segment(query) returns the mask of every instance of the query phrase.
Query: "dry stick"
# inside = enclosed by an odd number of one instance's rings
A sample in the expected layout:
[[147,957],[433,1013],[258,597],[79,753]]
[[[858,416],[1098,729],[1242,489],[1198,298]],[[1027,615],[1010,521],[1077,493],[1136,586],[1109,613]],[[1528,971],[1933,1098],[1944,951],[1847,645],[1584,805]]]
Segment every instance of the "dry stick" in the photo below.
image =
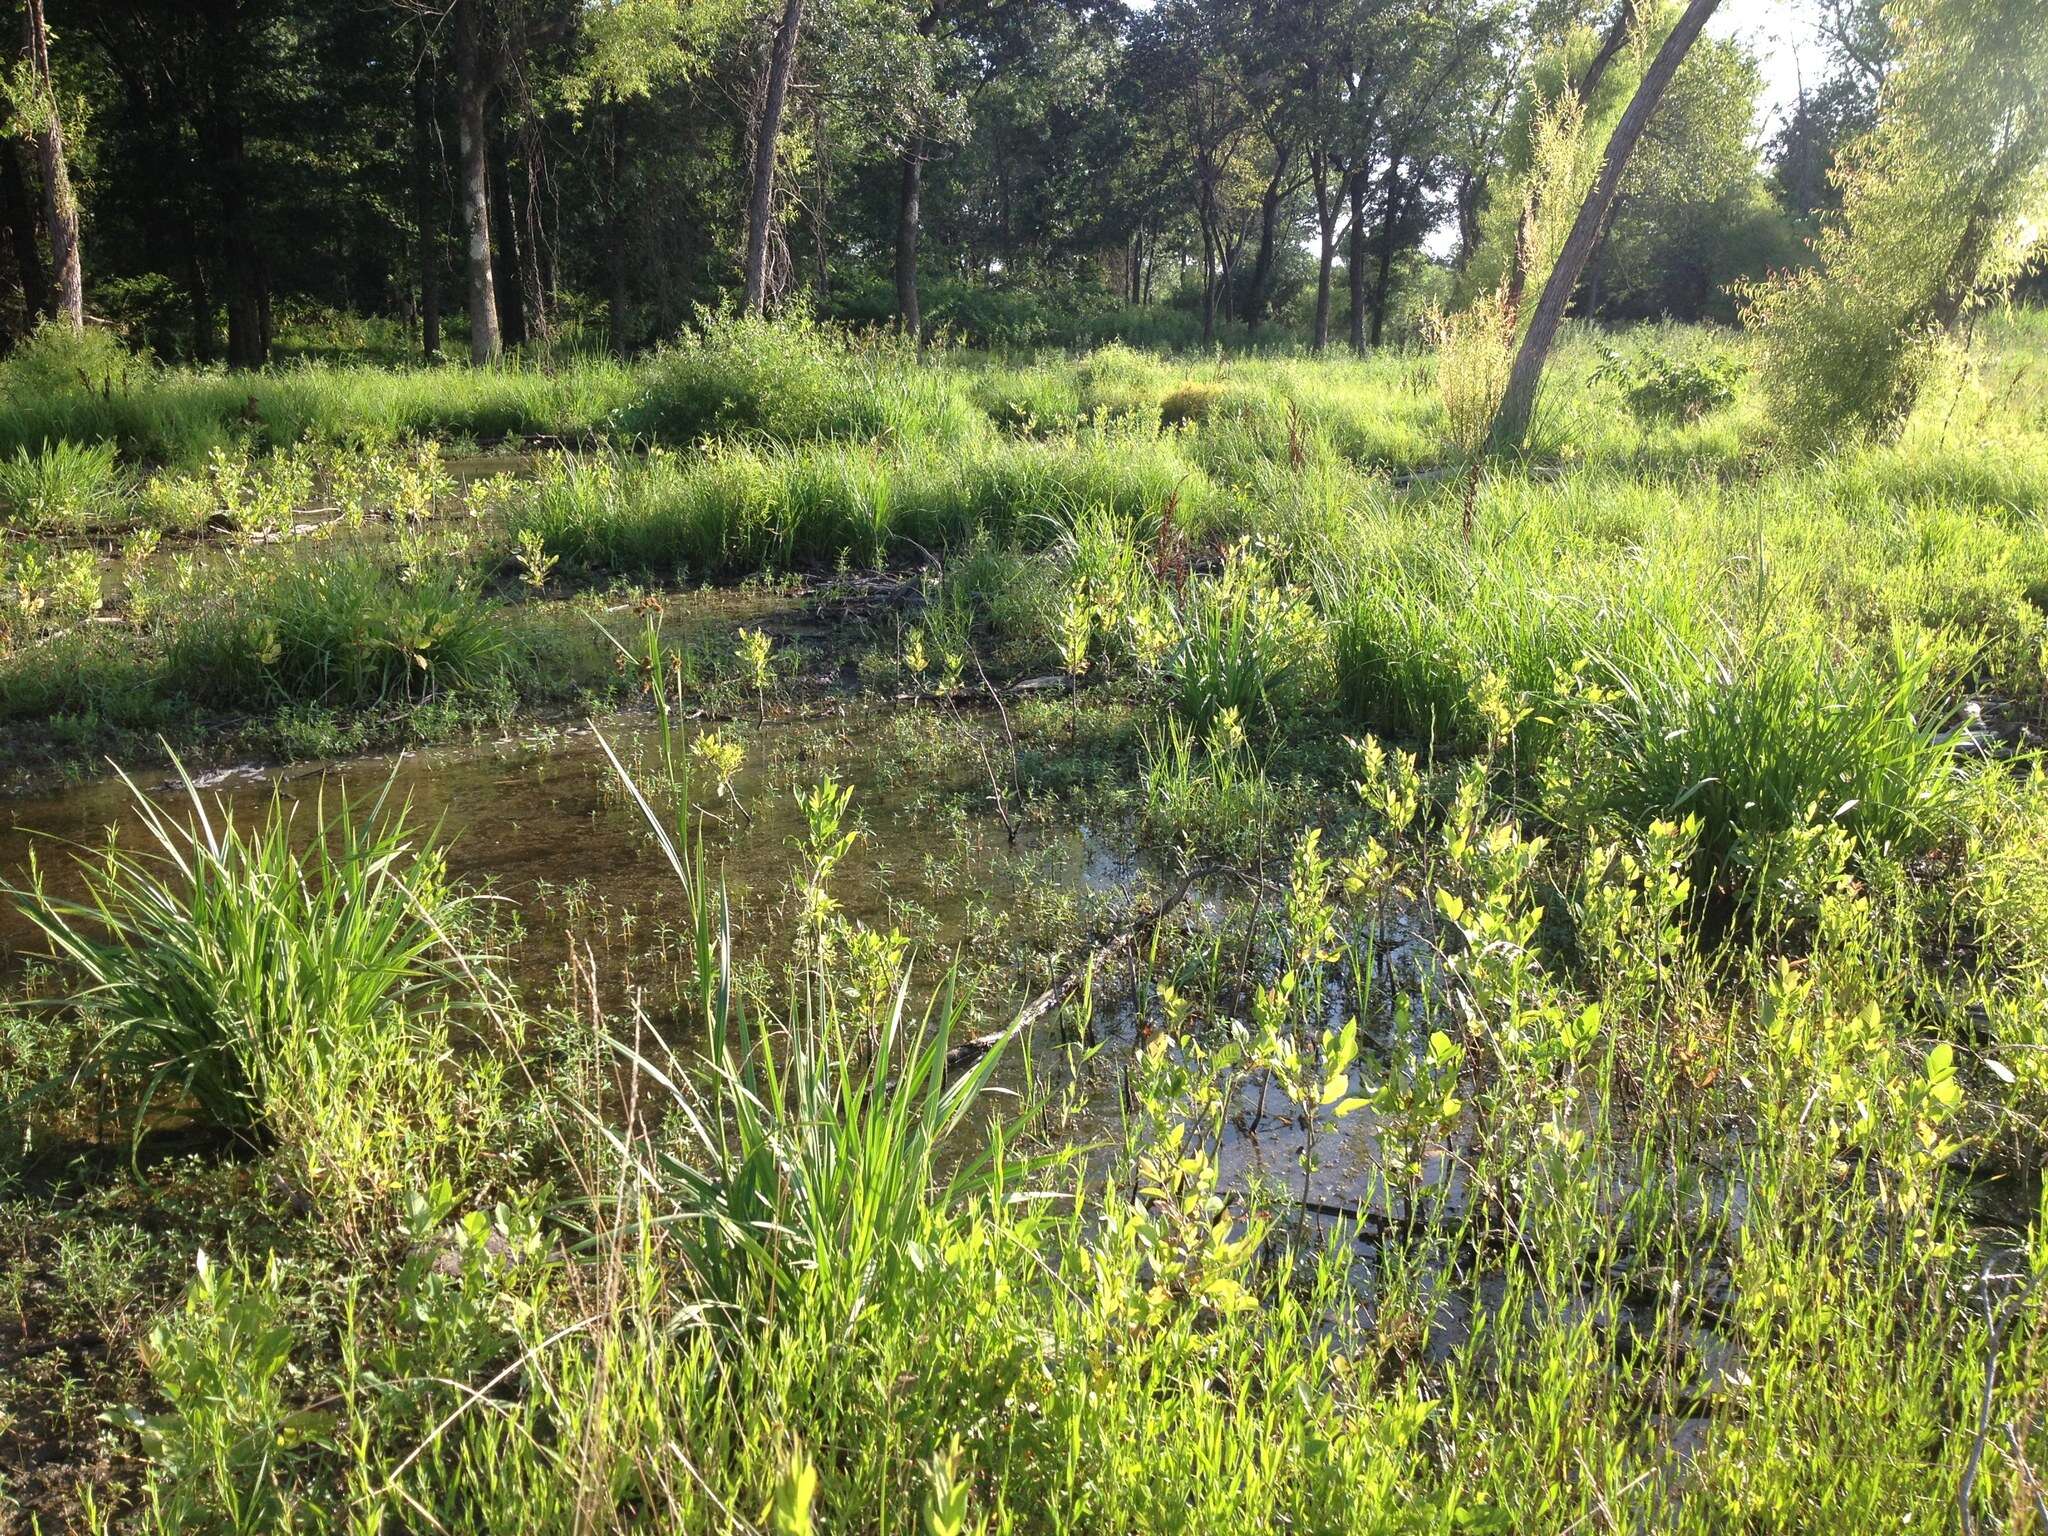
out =
[[[1002,698],[989,679],[976,652],[970,648],[970,655],[974,661],[984,687],[996,706],[1009,750],[1012,773],[1012,792],[1021,812],[1024,798],[1021,783],[1018,748]],[[998,802],[1000,807],[1000,795],[998,791]]]

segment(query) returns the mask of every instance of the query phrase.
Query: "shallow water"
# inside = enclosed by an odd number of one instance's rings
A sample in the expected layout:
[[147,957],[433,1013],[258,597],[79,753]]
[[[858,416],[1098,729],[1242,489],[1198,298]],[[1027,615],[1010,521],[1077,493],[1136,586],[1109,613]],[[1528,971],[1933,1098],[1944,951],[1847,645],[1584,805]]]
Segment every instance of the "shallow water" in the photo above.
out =
[[[804,823],[792,793],[830,772],[855,786],[853,813],[863,831],[831,884],[845,914],[868,924],[902,927],[928,969],[968,944],[985,947],[992,936],[1027,945],[1022,916],[1034,892],[1088,899],[1128,883],[1135,866],[1129,855],[1084,827],[1025,828],[1012,843],[995,816],[971,807],[973,784],[904,751],[882,712],[858,710],[816,718],[719,727],[748,748],[731,798],[708,803],[704,846],[727,885],[742,950],[764,960],[778,941]],[[303,836],[311,837],[321,799],[408,806],[412,826],[444,844],[451,876],[505,899],[524,932],[509,957],[514,977],[529,982],[549,975],[566,954],[569,933],[588,943],[595,924],[614,957],[634,962],[660,956],[681,921],[683,893],[604,753],[600,731],[631,769],[653,763],[654,735],[646,720],[619,718],[603,724],[535,732],[483,744],[275,768],[247,765],[197,774],[194,787],[210,816],[222,811],[247,824],[263,814],[274,794],[293,806]],[[132,850],[144,831],[130,786],[112,777],[62,791],[0,800],[0,882],[24,885],[34,856],[53,890],[76,893],[75,859],[116,837]],[[11,900],[0,911],[0,940],[11,973],[41,948],[39,937]],[[191,816],[190,792],[174,773],[137,776],[135,787],[183,821]]]

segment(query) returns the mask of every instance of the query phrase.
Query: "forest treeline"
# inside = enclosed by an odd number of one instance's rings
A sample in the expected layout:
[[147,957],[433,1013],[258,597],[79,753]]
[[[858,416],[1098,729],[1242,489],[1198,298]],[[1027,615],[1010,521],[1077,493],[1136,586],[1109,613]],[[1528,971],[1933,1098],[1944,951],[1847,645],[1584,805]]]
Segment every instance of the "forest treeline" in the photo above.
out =
[[[405,324],[409,347],[483,357],[569,333],[600,337],[622,354],[674,333],[703,306],[804,307],[831,318],[1004,340],[1065,339],[1081,318],[1113,310],[1142,338],[1197,342],[1284,325],[1313,345],[1378,343],[1404,315],[1499,281],[1511,260],[1536,126],[1559,93],[1587,85],[1586,116],[1613,119],[1628,99],[1658,7],[1604,0],[759,0],[17,0],[23,51],[9,81],[14,133],[0,154],[0,326],[11,340],[63,303],[65,230],[87,313],[164,357],[258,366],[310,316],[380,317]],[[1692,49],[1650,123],[1577,294],[1578,310],[1606,317],[1734,318],[1734,285],[1795,264],[1839,195],[1829,176],[1837,149],[1870,125],[1893,46],[1878,0],[1819,0],[1813,12],[1826,57],[1790,110],[1759,121],[1760,66],[1740,43],[1708,38]]]

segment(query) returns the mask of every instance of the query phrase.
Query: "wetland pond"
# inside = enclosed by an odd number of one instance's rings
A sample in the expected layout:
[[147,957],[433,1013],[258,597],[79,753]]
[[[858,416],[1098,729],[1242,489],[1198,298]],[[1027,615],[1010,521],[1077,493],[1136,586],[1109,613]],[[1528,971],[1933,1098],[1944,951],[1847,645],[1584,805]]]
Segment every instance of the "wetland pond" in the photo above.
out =
[[[857,837],[831,884],[844,917],[908,939],[914,989],[923,997],[950,971],[973,999],[975,1028],[996,1031],[1051,987],[1067,1002],[1037,1033],[1070,1040],[1081,1031],[1100,1052],[1073,1054],[1066,1135],[1093,1143],[1119,1134],[1124,1065],[1141,1032],[1138,945],[1124,944],[1098,978],[1087,963],[1088,936],[1131,931],[1180,879],[1125,823],[1021,817],[1012,834],[991,807],[982,763],[953,761],[916,710],[830,705],[717,727],[747,753],[727,792],[705,804],[705,848],[731,902],[735,957],[742,969],[770,977],[788,965],[792,886],[806,825],[797,794],[829,774],[852,786]],[[278,797],[309,838],[322,801],[404,808],[416,844],[430,838],[444,850],[449,878],[495,899],[491,954],[531,1000],[563,996],[572,954],[585,954],[610,1007],[680,996],[687,951],[682,889],[605,751],[607,741],[639,783],[659,760],[657,732],[648,718],[622,714],[599,722],[518,732],[497,740],[289,765],[236,764],[193,773],[191,787],[166,767],[13,797],[0,805],[0,882],[24,888],[37,867],[51,892],[78,895],[77,861],[114,841],[132,850],[146,845],[138,794],[180,822],[192,817],[194,791],[208,814],[252,825]],[[1250,1121],[1251,1092],[1219,1148],[1226,1181],[1298,1184],[1303,1137],[1276,1100]],[[1378,1139],[1369,1112],[1326,1128],[1319,1139],[1310,1199],[1323,1214],[1369,1206]],[[1250,914],[1243,886],[1197,879],[1170,917],[1178,941],[1232,963]],[[44,943],[15,900],[0,907],[8,981],[17,983]],[[1333,980],[1328,1012],[1339,1025],[1349,994]],[[998,1078],[1016,1090],[1023,1070],[1013,1052]]]
[[[1187,861],[1144,848],[1131,824],[1036,813],[1015,825],[991,807],[982,764],[943,749],[920,711],[826,703],[795,714],[717,726],[746,756],[724,791],[704,802],[705,850],[730,899],[738,966],[769,977],[791,965],[793,885],[807,824],[798,795],[828,775],[852,787],[857,838],[831,881],[843,915],[871,929],[905,936],[920,999],[949,971],[967,986],[975,1028],[1000,1031],[1024,1005],[1059,996],[1034,1027],[1038,1047],[1005,1055],[995,1085],[1059,1103],[1036,1133],[1105,1148],[1132,1131],[1131,1071],[1161,1003],[1151,965],[1170,917],[1168,947],[1254,979],[1281,967],[1259,914],[1286,899],[1282,886],[1206,878]],[[525,731],[498,740],[309,764],[213,768],[186,781],[163,768],[10,799],[0,829],[0,881],[22,887],[35,867],[58,893],[77,892],[76,856],[146,837],[138,793],[178,820],[191,816],[195,790],[207,813],[253,823],[279,798],[310,837],[322,802],[404,806],[416,838],[440,844],[452,880],[493,897],[492,950],[528,1000],[570,1003],[572,957],[580,954],[610,1016],[684,994],[687,947],[682,890],[605,747],[652,793],[660,741],[647,718],[619,714],[599,723]],[[1385,1170],[1402,1138],[1373,1107],[1320,1125],[1246,1077],[1235,1086],[1213,1142],[1218,1187],[1236,1209],[1293,1210],[1304,1227],[1353,1235],[1351,1270],[1362,1296],[1383,1292],[1385,1255],[1405,1241]],[[1587,1287],[1543,1296],[1511,1284],[1505,1271],[1452,1258],[1427,1276],[1423,1351],[1442,1368],[1507,1327],[1586,1324],[1613,1350],[1618,1380],[1661,1335],[1663,1298]],[[1389,1063],[1426,1053],[1439,960],[1420,924],[1383,912],[1364,980],[1332,975],[1319,1006],[1330,1029],[1359,1014],[1370,1054]],[[1724,1322],[1735,1302],[1727,1280],[1713,1279],[1672,1349],[1677,1379],[1649,1431],[1670,1450],[1669,1478],[1706,1445],[1721,1405],[1740,1397],[1750,1362]],[[1981,1252],[2010,1258],[2040,1198],[2039,1176],[1982,1182],[1972,1193]],[[1419,1151],[1422,1189],[1443,1215],[1465,1208],[1472,1131],[1464,1127]],[[1749,1199],[1735,1155],[1690,1188],[1701,1222],[1735,1240]],[[11,901],[0,912],[9,983],[19,984],[41,937]],[[1595,1200],[1620,1215],[1632,1175],[1600,1158]]]
[[[899,707],[830,704],[717,727],[745,748],[744,763],[703,813],[704,845],[731,907],[736,962],[759,977],[788,967],[793,885],[806,825],[798,794],[828,775],[854,787],[852,814],[859,833],[832,881],[841,914],[865,927],[904,935],[919,998],[950,972],[972,997],[977,1028],[1000,1030],[1020,1009],[1057,993],[1065,1007],[1046,1011],[1039,1033],[1102,1047],[1072,1068],[1066,1133],[1091,1142],[1118,1135],[1128,1057],[1157,1019],[1150,964],[1127,942],[1096,976],[1088,936],[1157,933],[1169,917],[1178,944],[1254,974],[1278,967],[1259,928],[1261,897],[1228,880],[1175,875],[1189,861],[1146,848],[1128,823],[1029,815],[1011,827],[991,809],[983,767],[937,747],[929,719]],[[309,763],[214,767],[185,780],[165,767],[0,800],[0,884],[25,888],[35,868],[57,895],[78,895],[77,862],[114,840],[133,850],[146,835],[138,794],[180,821],[191,818],[195,791],[207,814],[251,824],[278,798],[309,837],[322,801],[403,808],[416,841],[440,846],[452,881],[493,898],[492,957],[532,1000],[563,994],[572,954],[582,953],[609,1006],[681,994],[687,949],[681,887],[605,750],[607,742],[637,782],[647,783],[660,754],[652,721],[629,714],[475,742]],[[1370,1108],[1320,1128],[1309,1183],[1301,1185],[1304,1133],[1279,1098],[1244,1082],[1216,1152],[1225,1188],[1292,1187],[1319,1223],[1375,1212],[1386,1130]],[[1369,1051],[1414,1056],[1426,1048],[1426,1025],[1396,1029],[1394,999],[1404,996],[1427,1019],[1437,957],[1417,926],[1396,913],[1384,919],[1364,1003],[1343,976],[1330,977],[1322,1010],[1332,1030],[1357,1010]],[[1974,1182],[1972,1197],[1988,1238],[2024,1228],[2039,1199],[2040,1172]],[[15,986],[44,945],[15,900],[0,903],[4,979]],[[1426,1154],[1426,1180],[1459,1198],[1455,1139]],[[1173,886],[1190,899],[1150,919]],[[1021,1088],[1014,1054],[1000,1077]]]

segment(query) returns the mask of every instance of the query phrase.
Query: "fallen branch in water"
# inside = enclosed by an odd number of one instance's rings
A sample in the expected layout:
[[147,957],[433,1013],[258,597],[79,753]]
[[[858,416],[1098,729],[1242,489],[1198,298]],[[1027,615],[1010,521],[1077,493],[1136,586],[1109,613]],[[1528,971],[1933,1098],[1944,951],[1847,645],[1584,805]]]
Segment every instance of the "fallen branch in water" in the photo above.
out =
[[1032,1027],[1064,1004],[1094,970],[1126,948],[1140,933],[1159,924],[1177,909],[1203,880],[1227,876],[1251,884],[1264,884],[1261,874],[1225,864],[1204,864],[1185,872],[1177,886],[1154,911],[1130,919],[1092,948],[1082,964],[1069,970],[1055,984],[1024,1004],[1005,1027],[958,1044],[948,1054],[949,1067],[974,1061]]

